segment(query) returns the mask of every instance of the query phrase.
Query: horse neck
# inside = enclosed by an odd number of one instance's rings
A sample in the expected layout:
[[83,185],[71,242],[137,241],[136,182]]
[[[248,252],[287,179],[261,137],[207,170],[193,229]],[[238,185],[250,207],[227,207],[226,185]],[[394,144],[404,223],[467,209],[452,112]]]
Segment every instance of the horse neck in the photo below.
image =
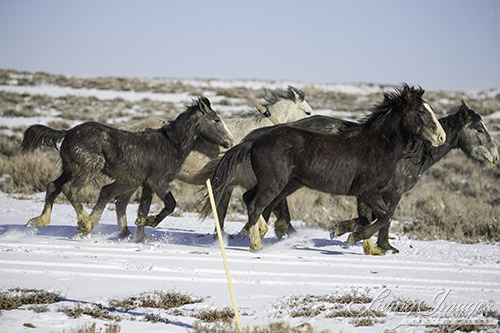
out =
[[[439,121],[444,130],[446,134],[446,140],[444,144],[438,147],[433,147],[429,149],[429,153],[425,154],[423,158],[424,166],[423,170],[425,171],[440,160],[452,150],[458,148],[458,137],[461,130],[458,120],[459,114],[455,113],[439,119]],[[427,142],[427,147],[431,146]]]
[[397,159],[401,158],[404,154],[406,148],[412,138],[412,134],[405,133],[407,132],[402,129],[401,124],[401,120],[396,120],[391,117],[386,119],[377,125],[377,129],[375,130],[376,136],[381,135],[387,143],[383,147],[387,150],[391,152],[391,156]]
[[194,146],[198,137],[200,136],[200,123],[201,121],[195,113],[197,111],[192,111],[188,110],[180,115],[168,126],[164,126],[162,129],[167,137],[174,145],[177,149],[179,154],[182,156],[187,156]]

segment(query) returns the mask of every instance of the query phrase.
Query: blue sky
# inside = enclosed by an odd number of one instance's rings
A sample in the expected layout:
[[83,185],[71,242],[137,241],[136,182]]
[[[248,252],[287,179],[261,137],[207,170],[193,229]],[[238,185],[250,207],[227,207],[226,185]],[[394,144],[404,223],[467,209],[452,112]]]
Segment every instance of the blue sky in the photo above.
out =
[[442,0],[398,1],[392,0],[370,1],[315,1],[261,1],[188,1],[108,1],[0,0],[0,67],[75,75],[204,78],[248,78],[280,80],[293,80],[316,83],[331,82],[371,82],[397,84],[403,82],[420,85],[426,89],[477,89],[500,88],[500,0]]

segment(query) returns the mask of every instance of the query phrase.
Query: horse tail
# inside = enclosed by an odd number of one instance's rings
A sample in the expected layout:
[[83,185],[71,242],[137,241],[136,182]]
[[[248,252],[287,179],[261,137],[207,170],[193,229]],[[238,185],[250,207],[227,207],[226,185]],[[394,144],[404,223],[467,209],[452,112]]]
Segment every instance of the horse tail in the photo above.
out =
[[[254,142],[250,140],[248,141],[244,141],[227,151],[224,155],[218,162],[210,178],[211,184],[216,205],[219,204],[225,189],[230,185],[237,171],[239,165],[250,158],[250,152]],[[211,213],[211,205],[208,196],[206,196],[204,204],[200,213],[200,218],[205,218]]]
[[54,148],[57,148],[57,144],[66,136],[67,130],[56,130],[46,126],[42,125],[31,125],[24,133],[23,140],[21,146],[23,151],[34,151],[42,146],[46,146]]

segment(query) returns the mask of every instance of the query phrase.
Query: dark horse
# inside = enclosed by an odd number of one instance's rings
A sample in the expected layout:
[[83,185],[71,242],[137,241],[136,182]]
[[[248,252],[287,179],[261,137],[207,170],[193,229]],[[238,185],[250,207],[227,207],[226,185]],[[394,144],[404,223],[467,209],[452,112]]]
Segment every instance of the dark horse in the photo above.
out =
[[[260,215],[268,216],[275,205],[303,186],[331,194],[353,195],[370,208],[378,219],[377,224],[382,226],[389,221],[393,213],[392,207],[384,200],[383,193],[384,187],[394,175],[397,162],[405,157],[410,142],[417,136],[429,141],[436,146],[444,144],[446,135],[429,105],[422,99],[423,89],[404,86],[392,93],[385,93],[383,102],[376,106],[371,115],[364,120],[358,128],[340,134],[322,133],[286,126],[278,126],[271,129],[254,141],[241,143],[228,151],[219,163],[212,177],[215,198],[218,203],[226,186],[230,183],[238,164],[249,158],[257,181],[255,186],[244,194],[244,200],[247,205],[249,219],[241,232],[250,233],[251,242],[250,251],[256,251],[262,246],[258,229],[254,227]],[[372,235],[364,235],[366,239]]]
[[[490,136],[480,116],[468,107],[463,100],[457,112],[442,118],[439,120],[446,134],[446,143],[439,147],[432,147],[429,143],[417,139],[416,148],[408,158],[402,160],[397,164],[395,175],[387,186],[392,188],[400,193],[395,198],[397,205],[402,194],[411,190],[419,181],[424,172],[430,168],[452,150],[458,148],[464,152],[466,156],[486,166],[494,166],[498,163],[499,155],[497,149]],[[358,201],[358,218],[341,222],[331,229],[331,237],[339,236],[347,232],[368,229],[370,224],[373,220],[372,211],[362,202]],[[399,251],[389,244],[388,237],[390,222],[380,229],[377,243],[378,247],[386,250]]]
[[[62,162],[62,174],[47,186],[45,205],[41,215],[30,220],[26,225],[36,227],[49,225],[52,207],[56,197],[62,191],[76,210],[78,221],[78,234],[87,235],[97,223],[107,202],[126,192],[141,186],[147,191],[153,191],[166,203],[169,199],[169,184],[177,175],[185,158],[191,151],[198,137],[202,137],[227,148],[232,145],[233,139],[224,123],[212,108],[208,99],[201,96],[169,125],[157,130],[150,130],[143,132],[134,132],[124,131],[95,122],[87,122],[68,130],[55,130],[42,125],[33,125],[25,131],[22,146],[23,150],[34,150],[43,145],[55,147],[61,139],[60,155]],[[100,175],[107,175],[115,181],[103,187],[96,205],[91,213],[90,217],[75,197],[82,186],[96,179]],[[154,219],[157,224],[171,212],[167,205]],[[137,219],[145,218],[141,213],[141,207],[146,207],[149,211],[149,205],[142,197]]]

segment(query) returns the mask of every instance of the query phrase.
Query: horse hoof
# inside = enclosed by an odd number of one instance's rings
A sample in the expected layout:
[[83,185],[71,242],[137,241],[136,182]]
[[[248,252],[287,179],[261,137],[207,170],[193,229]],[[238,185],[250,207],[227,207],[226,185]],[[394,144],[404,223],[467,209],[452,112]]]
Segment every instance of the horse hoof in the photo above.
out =
[[394,254],[400,253],[399,252],[399,250],[395,248],[388,242],[378,242],[377,245],[380,248],[386,251],[390,251]]
[[47,223],[42,219],[40,217],[36,217],[29,220],[25,226],[28,227],[41,227],[49,225],[49,223]]
[[138,226],[144,226],[155,227],[160,223],[155,223],[155,218],[154,216],[142,217],[143,216],[136,218],[135,224]]
[[281,220],[277,220],[274,225],[274,231],[277,238],[279,241],[286,233],[287,235],[288,227],[285,221]]
[[86,237],[90,235],[91,232],[92,231],[85,228],[82,228],[78,227],[77,230],[76,235],[80,237]]
[[259,245],[253,246],[251,245],[249,249],[250,252],[258,252],[262,250],[263,248],[264,250],[264,246],[261,244]]
[[363,250],[365,255],[385,255],[386,251],[383,249],[374,245],[372,238],[363,240]]
[[288,227],[287,231],[287,235],[290,236],[291,236],[297,233],[297,232],[293,227],[291,224]]
[[246,234],[250,235],[250,229],[245,226],[241,229],[240,234]]
[[354,244],[363,239],[360,236],[354,232],[350,234],[347,240],[347,244],[349,245]]
[[330,230],[330,239],[332,239],[332,240],[337,237],[336,232],[335,226],[334,228],[333,226]]
[[136,243],[152,243],[153,241],[152,239],[146,236],[141,236],[143,237],[136,237]]
[[348,232],[352,231],[354,231],[342,224],[342,222],[336,225],[331,229],[335,236],[333,237],[339,237],[343,235]]
[[127,239],[129,236],[130,238],[131,232],[127,229],[123,230],[121,230],[118,236],[118,239],[123,240],[123,239]]

